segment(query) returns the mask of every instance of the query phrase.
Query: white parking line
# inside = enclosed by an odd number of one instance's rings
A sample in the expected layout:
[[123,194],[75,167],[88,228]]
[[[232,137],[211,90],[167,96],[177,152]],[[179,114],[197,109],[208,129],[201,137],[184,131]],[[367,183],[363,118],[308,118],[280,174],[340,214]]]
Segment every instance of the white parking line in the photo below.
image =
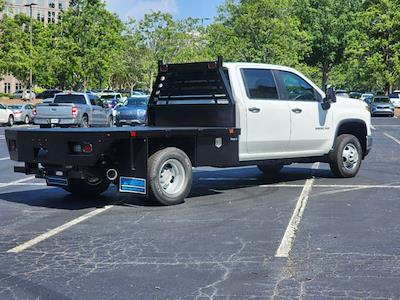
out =
[[19,253],[45,240],[64,231],[73,226],[102,213],[112,208],[115,205],[110,205],[103,208],[99,208],[93,211],[86,214],[60,226],[53,229],[45,233],[40,235],[33,239],[15,247],[7,251],[7,253]]
[[3,157],[5,158],[0,158],[0,161],[3,161],[11,159],[8,157]]
[[[297,202],[296,206],[281,242],[279,247],[276,252],[275,257],[288,257],[293,245],[298,228],[299,225],[309,198],[310,193],[314,183],[315,179],[314,177],[307,180],[304,186],[301,194]],[[320,163],[315,163],[312,167],[313,171],[314,170],[318,169]]]
[[17,185],[21,183],[35,179],[35,176],[31,176],[29,177],[15,181],[7,183],[0,183],[0,188],[2,188],[10,186]]
[[397,143],[400,144],[400,140],[399,140],[392,136],[387,133],[384,133],[385,136],[391,139]]
[[[47,186],[47,184],[43,182],[41,183],[36,183],[24,182],[22,183],[14,183],[10,185],[15,186]],[[10,183],[0,183],[0,188],[3,185],[7,185]]]
[[376,127],[371,124],[371,126],[370,126],[372,130],[376,130]]

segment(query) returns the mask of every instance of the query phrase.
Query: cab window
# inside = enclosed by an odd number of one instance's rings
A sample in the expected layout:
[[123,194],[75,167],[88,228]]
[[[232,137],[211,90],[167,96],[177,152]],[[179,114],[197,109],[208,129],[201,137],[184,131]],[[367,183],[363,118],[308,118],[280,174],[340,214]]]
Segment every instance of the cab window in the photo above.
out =
[[279,99],[278,95],[277,88],[274,77],[271,70],[263,69],[243,69],[242,74],[246,89],[247,95],[249,99],[258,100],[256,99],[262,100]]
[[284,71],[278,71],[279,74],[286,93],[286,99],[296,101],[318,101],[317,94],[313,87],[303,79],[299,76],[293,73]]

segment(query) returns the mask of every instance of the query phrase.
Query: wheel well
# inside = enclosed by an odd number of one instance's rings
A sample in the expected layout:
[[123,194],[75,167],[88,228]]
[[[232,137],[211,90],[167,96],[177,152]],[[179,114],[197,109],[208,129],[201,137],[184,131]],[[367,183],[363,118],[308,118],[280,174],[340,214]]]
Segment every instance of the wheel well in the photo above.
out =
[[162,138],[158,139],[154,138],[156,139],[151,139],[149,143],[149,156],[162,149],[164,149],[170,147],[174,147],[179,149],[183,151],[188,156],[191,161],[191,162],[194,167],[196,162],[195,155],[195,138],[172,138],[168,139]]
[[338,129],[337,135],[335,136],[339,136],[343,134],[350,134],[356,136],[359,140],[362,146],[364,156],[367,150],[367,128],[365,123],[361,121],[350,121],[341,124]]

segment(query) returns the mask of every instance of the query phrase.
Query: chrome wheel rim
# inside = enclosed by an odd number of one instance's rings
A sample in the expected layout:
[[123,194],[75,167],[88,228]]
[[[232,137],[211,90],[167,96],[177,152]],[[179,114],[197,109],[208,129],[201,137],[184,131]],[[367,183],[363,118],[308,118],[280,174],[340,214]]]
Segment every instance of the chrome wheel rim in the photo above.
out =
[[160,170],[159,175],[159,183],[164,193],[171,197],[179,195],[184,189],[185,178],[186,174],[183,164],[179,161],[175,159],[170,159],[165,161]]
[[343,148],[342,156],[343,162],[343,167],[347,170],[351,171],[355,169],[357,166],[359,159],[359,154],[357,148],[354,144],[350,143]]
[[29,118],[27,115],[25,118],[25,124],[29,124]]

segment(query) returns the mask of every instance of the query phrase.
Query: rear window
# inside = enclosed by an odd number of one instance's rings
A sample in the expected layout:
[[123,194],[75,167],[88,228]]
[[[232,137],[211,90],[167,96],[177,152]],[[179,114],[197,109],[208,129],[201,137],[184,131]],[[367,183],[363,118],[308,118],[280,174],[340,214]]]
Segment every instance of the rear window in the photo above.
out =
[[53,103],[65,103],[82,104],[86,104],[86,100],[84,96],[82,95],[76,95],[70,94],[72,95],[57,95]]
[[243,69],[242,73],[245,82],[247,94],[250,99],[279,99],[276,85],[274,77],[271,70],[261,69]]
[[378,103],[389,103],[390,101],[390,99],[388,98],[381,97],[383,98],[374,98],[373,102]]

